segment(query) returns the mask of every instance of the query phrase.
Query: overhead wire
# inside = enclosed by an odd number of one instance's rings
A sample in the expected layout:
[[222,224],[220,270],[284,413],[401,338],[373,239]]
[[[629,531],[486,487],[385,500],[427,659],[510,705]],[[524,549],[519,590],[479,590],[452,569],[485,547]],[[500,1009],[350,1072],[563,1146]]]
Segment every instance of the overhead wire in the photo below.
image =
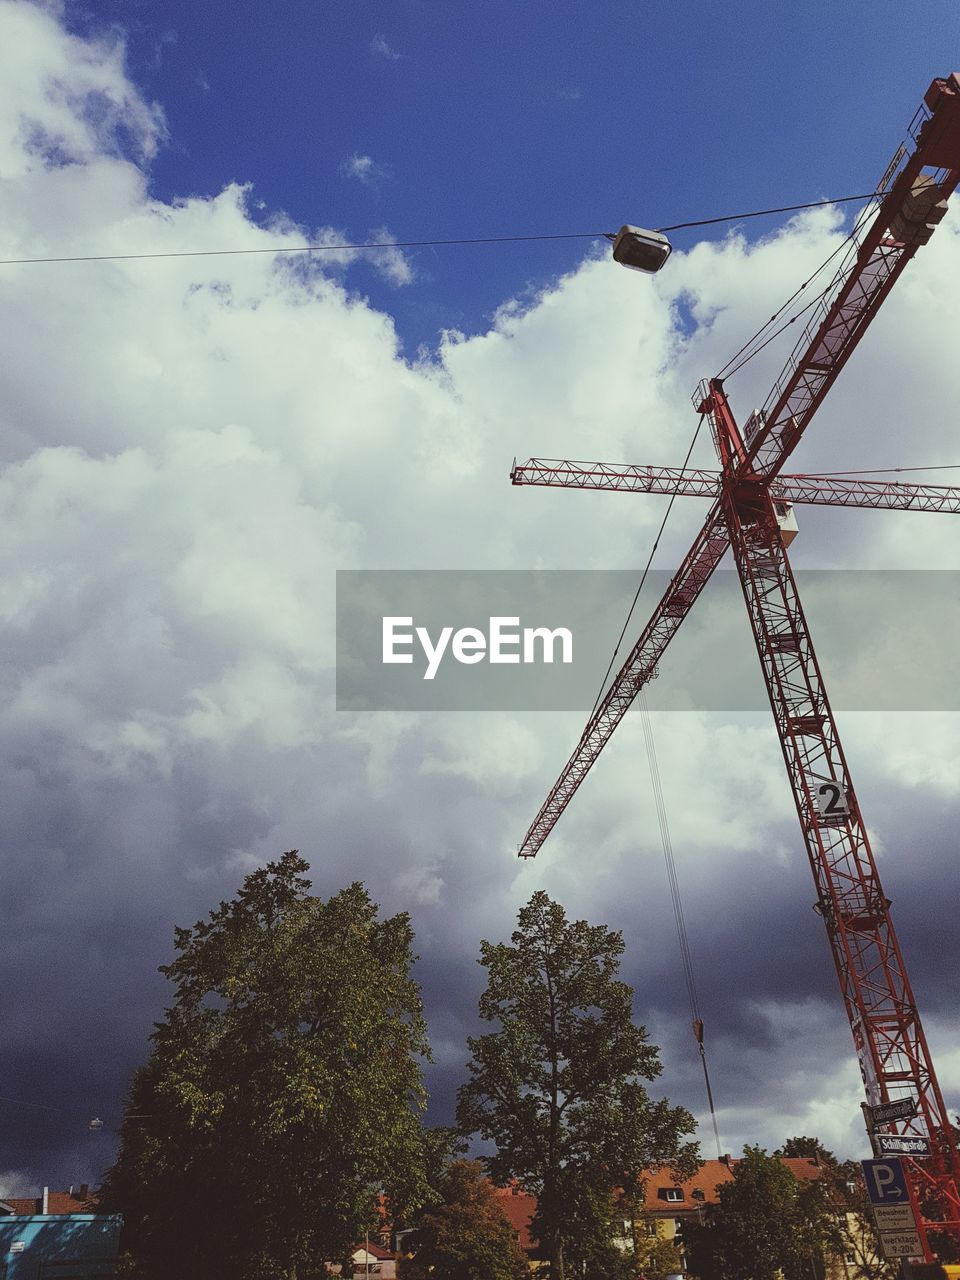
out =
[[661,232],[697,227],[728,221],[735,221],[764,216],[797,211],[829,205],[851,202],[872,198],[876,193],[872,192],[866,194],[852,195],[831,199],[824,199],[806,203],[729,215],[674,224],[657,228]]
[[[397,241],[393,240],[351,244],[332,243],[224,249],[206,249],[31,257],[0,259],[0,266],[187,258],[215,256],[235,256],[273,254],[355,252],[377,250],[468,245],[478,245],[583,239],[614,238],[613,233],[598,231],[586,233],[553,233]],[[861,200],[869,197],[860,194],[681,222],[657,228],[660,232],[700,227]]]
[[4,1095],[0,1095],[0,1103],[5,1103],[22,1106],[65,1114],[71,1114],[71,1109],[28,1101],[20,1099],[15,1099]]

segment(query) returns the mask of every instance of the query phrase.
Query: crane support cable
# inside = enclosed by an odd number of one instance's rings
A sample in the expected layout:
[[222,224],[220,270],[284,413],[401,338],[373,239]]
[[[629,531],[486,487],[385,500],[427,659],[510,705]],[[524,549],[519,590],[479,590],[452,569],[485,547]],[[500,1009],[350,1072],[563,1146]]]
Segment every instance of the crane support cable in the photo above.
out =
[[[770,341],[830,291],[832,283],[805,308],[782,326],[764,342],[746,355],[743,355],[787,309],[843,249],[847,247],[858,235],[870,205],[859,213],[850,232],[834,249],[820,265],[795,291],[752,337],[748,339],[720,371],[717,376],[722,378],[730,369],[729,377],[755,355]],[[735,369],[730,368],[738,361]]]
[[[410,240],[404,241],[391,240],[365,243],[332,243],[240,248],[226,248],[32,257],[0,259],[0,266],[183,258],[217,256],[272,255],[302,253],[310,254],[466,245],[485,245],[542,241],[613,238],[613,233],[597,231],[586,233],[554,233]],[[875,193],[867,195],[853,195],[676,223],[658,228],[660,232],[694,228],[868,199]]]
[[[612,669],[638,601],[675,501],[677,494],[673,493],[668,504],[642,574],[633,600],[591,710],[591,717],[596,710],[602,696]],[[682,465],[684,469],[688,464],[702,427],[705,415],[701,414],[698,424],[695,430]]]
[[[821,472],[817,473],[819,478],[827,479],[859,475],[872,475],[929,471],[934,470],[945,470],[960,469],[960,464],[930,464],[926,466],[874,468],[861,470]],[[794,473],[793,478],[806,478],[806,473]]]
[[700,1013],[693,962],[685,921],[666,808],[664,800],[651,719],[645,693],[642,689],[639,695],[642,723],[648,763],[670,890],[693,1028],[702,1064],[709,1108],[716,1142],[718,1159],[722,1159],[722,1150],[712,1090],[709,1077],[704,1040],[704,1024]]

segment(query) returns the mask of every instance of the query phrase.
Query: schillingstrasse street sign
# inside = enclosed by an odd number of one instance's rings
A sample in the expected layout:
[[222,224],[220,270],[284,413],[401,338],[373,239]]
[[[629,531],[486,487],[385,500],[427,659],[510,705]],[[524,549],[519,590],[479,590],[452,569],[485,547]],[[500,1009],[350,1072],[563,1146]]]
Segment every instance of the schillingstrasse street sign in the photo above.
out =
[[931,1153],[930,1139],[919,1135],[904,1135],[872,1134],[871,1138],[874,1146],[875,1154],[879,1157],[907,1155],[916,1158],[928,1157]]

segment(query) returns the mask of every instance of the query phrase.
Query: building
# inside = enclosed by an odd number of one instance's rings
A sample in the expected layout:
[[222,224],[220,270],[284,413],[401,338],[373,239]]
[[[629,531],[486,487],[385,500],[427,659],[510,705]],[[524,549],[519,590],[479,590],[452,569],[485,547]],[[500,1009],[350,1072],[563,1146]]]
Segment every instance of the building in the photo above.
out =
[[538,1246],[531,1233],[531,1222],[537,1207],[537,1200],[536,1196],[522,1189],[518,1183],[513,1182],[505,1188],[495,1187],[498,1202],[513,1231],[514,1237],[526,1254],[531,1271],[535,1271],[546,1265]]
[[37,1197],[0,1199],[0,1277],[4,1280],[103,1280],[114,1276],[118,1257],[121,1219],[118,1215],[99,1214],[86,1186],[64,1192],[51,1191],[45,1187]]
[[351,1280],[366,1280],[366,1276],[375,1277],[379,1280],[396,1280],[398,1273],[398,1254],[373,1241],[369,1241],[356,1247],[351,1253],[352,1271],[345,1274],[339,1264],[327,1264],[327,1269],[331,1275],[350,1275]]
[[[653,1171],[646,1176],[643,1203],[637,1207],[632,1217],[623,1217],[623,1233],[616,1242],[625,1250],[631,1248],[634,1240],[646,1236],[674,1242],[683,1256],[683,1236],[685,1223],[705,1223],[707,1208],[719,1203],[719,1190],[726,1183],[733,1181],[737,1160],[729,1155],[721,1159],[704,1161],[694,1177],[680,1183],[674,1182],[667,1170]],[[874,1264],[877,1260],[872,1251],[873,1237],[854,1213],[840,1213],[851,1250],[842,1261],[838,1260],[829,1271],[829,1280],[845,1280],[848,1275],[858,1273],[858,1263]],[[823,1171],[816,1159],[780,1157],[780,1162],[800,1181],[815,1181],[822,1177]]]

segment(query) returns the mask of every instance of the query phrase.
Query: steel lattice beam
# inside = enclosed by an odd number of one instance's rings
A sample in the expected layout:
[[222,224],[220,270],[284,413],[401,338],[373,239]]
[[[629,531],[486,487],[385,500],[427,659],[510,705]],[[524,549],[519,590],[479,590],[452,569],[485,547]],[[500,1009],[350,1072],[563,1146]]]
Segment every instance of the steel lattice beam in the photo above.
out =
[[657,663],[730,545],[720,506],[716,503],[642,634],[587,725],[575,750],[526,834],[519,848],[519,856],[530,857],[535,855],[641,689],[655,675]]
[[[719,494],[721,473],[715,470],[658,467],[598,462],[533,458],[513,468],[511,478],[513,485],[568,488],[603,491],[634,492],[716,498]],[[960,487],[912,484],[893,481],[810,475],[784,475],[771,482],[770,492],[773,497],[795,504],[893,509],[960,514]]]

